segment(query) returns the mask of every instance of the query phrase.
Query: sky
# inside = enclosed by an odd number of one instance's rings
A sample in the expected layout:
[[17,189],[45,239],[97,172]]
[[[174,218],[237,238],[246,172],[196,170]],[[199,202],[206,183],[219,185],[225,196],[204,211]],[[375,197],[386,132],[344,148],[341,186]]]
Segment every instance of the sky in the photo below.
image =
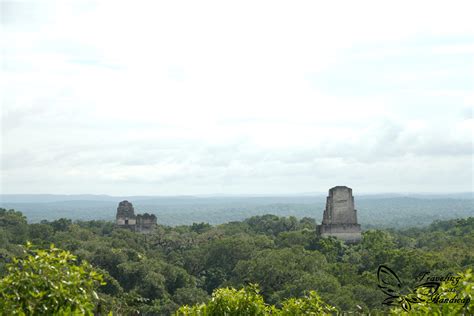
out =
[[326,191],[337,184],[351,186],[355,193],[418,192],[444,193],[473,191],[474,25],[472,21],[473,1],[462,1],[98,1],[0,0],[1,22],[1,194],[29,193],[137,195],[241,194],[287,194]]

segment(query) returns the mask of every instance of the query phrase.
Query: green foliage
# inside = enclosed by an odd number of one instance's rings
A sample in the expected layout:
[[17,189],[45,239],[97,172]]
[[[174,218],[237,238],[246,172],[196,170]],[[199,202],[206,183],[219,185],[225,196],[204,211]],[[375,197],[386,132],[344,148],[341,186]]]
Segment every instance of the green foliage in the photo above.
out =
[[70,225],[72,225],[72,221],[69,219],[63,218],[59,218],[61,219],[55,220],[49,223],[55,231],[67,231]]
[[253,315],[257,316],[264,315],[268,315],[270,311],[270,307],[266,305],[256,285],[249,285],[251,286],[238,290],[231,288],[225,288],[217,289],[213,294],[211,299],[208,304],[204,304],[192,306],[193,307],[185,306],[181,307],[175,314],[185,316],[190,315],[201,315],[205,316],[224,315],[232,316],[249,315]]
[[282,232],[297,230],[299,227],[299,223],[297,219],[293,216],[286,218],[285,217],[281,218],[275,215],[268,214],[261,216],[255,216],[243,221],[248,224],[253,231],[257,233],[262,233],[268,235],[272,235],[276,236]]
[[25,242],[27,238],[28,231],[28,227],[27,223],[26,218],[22,213],[14,210],[13,209],[7,210],[3,208],[0,208],[0,234],[0,246],[9,242],[17,244],[21,244]]
[[[101,221],[89,221],[73,222],[66,219],[29,225],[21,212],[0,210],[0,278],[8,278],[10,273],[6,266],[16,265],[18,271],[19,263],[13,263],[13,257],[27,260],[20,244],[29,239],[39,248],[49,247],[52,243],[78,257],[76,261],[69,261],[69,265],[82,266],[78,263],[87,261],[102,275],[107,284],[95,288],[100,299],[95,311],[105,314],[111,312],[115,315],[167,315],[175,313],[179,306],[189,305],[188,311],[202,312],[216,302],[216,292],[221,303],[229,299],[229,306],[236,306],[231,301],[233,296],[249,306],[258,306],[273,315],[307,314],[322,307],[316,314],[329,311],[326,307],[333,306],[342,313],[363,313],[380,314],[389,312],[389,308],[381,304],[387,296],[377,286],[377,269],[380,264],[389,266],[396,271],[403,283],[403,296],[415,285],[414,277],[421,272],[430,271],[432,275],[444,275],[448,272],[466,271],[474,265],[474,218],[434,222],[425,228],[364,230],[362,243],[347,245],[334,238],[318,238],[315,234],[315,220],[307,217],[299,220],[271,215],[256,216],[241,222],[231,222],[215,226],[203,223],[173,227],[160,225],[150,234],[141,234],[115,227],[113,223]],[[260,284],[261,292],[256,292],[245,285]],[[328,306],[319,302],[311,291],[315,291]],[[235,290],[244,287],[245,294]],[[92,295],[92,305],[98,301]],[[36,257],[30,248],[29,255]],[[431,311],[440,306],[432,305]],[[60,282],[53,278],[53,284]]]
[[225,271],[232,271],[237,263],[240,261],[248,259],[252,257],[257,249],[273,248],[273,241],[264,236],[257,236],[239,235],[237,236],[227,237],[213,241],[207,246],[206,267],[221,268]]
[[277,315],[287,316],[298,315],[330,315],[336,313],[337,309],[336,308],[325,303],[315,291],[310,291],[308,294],[301,298],[291,298],[286,300],[282,303],[281,312],[277,313]]
[[38,223],[40,224],[33,224],[29,225],[29,234],[30,240],[40,243],[51,238],[54,234],[54,230],[52,226],[50,225],[44,224]]
[[102,284],[102,276],[98,273],[86,262],[76,265],[76,257],[69,252],[58,249],[51,245],[50,249],[46,250],[32,249],[31,244],[27,244],[24,257],[13,258],[11,263],[7,265],[8,274],[0,281],[0,310],[9,315],[23,315],[64,314],[71,313],[92,314],[99,298],[95,291],[98,286]]
[[310,244],[309,248],[312,250],[316,250],[324,254],[330,262],[336,262],[340,260],[344,254],[347,247],[346,247],[342,241],[334,237],[324,238],[319,238],[313,235],[316,238],[312,238]]
[[245,261],[240,261],[234,271],[235,275],[234,282],[240,284],[247,282],[255,282],[262,285],[263,292],[267,298],[272,303],[276,303],[280,301],[285,297],[302,295],[306,290],[317,289],[317,290],[324,289],[329,292],[335,291],[339,285],[337,281],[331,276],[326,273],[327,263],[326,259],[320,252],[308,251],[302,248],[295,247],[273,250],[264,250],[255,255],[252,259]]
[[188,304],[189,305],[200,304],[205,302],[208,301],[209,297],[208,298],[207,292],[199,288],[193,287],[183,287],[178,289],[177,289],[173,296],[173,301],[177,303],[179,305],[184,305]]
[[273,305],[266,304],[263,298],[259,293],[258,285],[251,284],[239,290],[232,288],[226,288],[218,289],[213,293],[212,298],[207,304],[200,304],[192,306],[182,306],[176,313],[177,316],[219,316],[223,315],[230,316],[236,316],[253,315],[257,316],[274,315],[288,316],[299,315],[329,315],[338,311],[337,309],[325,303],[315,291],[310,291],[309,294],[301,298],[293,298],[283,301],[281,309]]
[[286,247],[301,246],[307,248],[311,243],[315,236],[314,231],[307,228],[305,228],[302,230],[286,232],[281,232],[275,240],[275,244],[280,248]]

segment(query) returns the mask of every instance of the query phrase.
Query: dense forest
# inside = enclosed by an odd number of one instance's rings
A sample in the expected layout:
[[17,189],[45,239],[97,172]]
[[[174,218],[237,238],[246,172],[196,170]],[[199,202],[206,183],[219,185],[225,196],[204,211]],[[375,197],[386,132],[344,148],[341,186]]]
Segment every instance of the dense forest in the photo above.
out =
[[[7,297],[8,287],[16,282],[13,275],[26,266],[29,261],[51,260],[57,263],[73,260],[80,268],[66,274],[85,278],[83,289],[97,287],[98,296],[91,307],[95,312],[131,315],[171,315],[181,307],[179,314],[205,315],[201,309],[216,310],[222,307],[219,302],[225,301],[226,306],[242,306],[240,299],[252,303],[252,314],[258,314],[261,306],[270,314],[295,315],[307,308],[319,308],[326,313],[347,312],[358,313],[400,311],[407,303],[399,298],[400,306],[386,306],[387,295],[379,286],[377,271],[384,264],[397,274],[400,280],[399,297],[409,294],[421,277],[455,275],[462,273],[462,279],[453,292],[465,298],[474,293],[471,269],[474,265],[474,217],[434,222],[426,227],[414,227],[402,229],[365,230],[360,244],[347,245],[334,238],[321,239],[315,235],[316,222],[311,218],[280,217],[273,215],[254,216],[247,219],[213,226],[206,223],[197,223],[173,227],[160,225],[150,234],[141,234],[115,227],[111,221],[73,221],[65,219],[29,224],[20,211],[0,209],[0,295]],[[472,303],[464,300],[460,303],[438,301],[435,308],[451,308],[472,312]],[[419,304],[415,299],[408,299],[414,309]]]

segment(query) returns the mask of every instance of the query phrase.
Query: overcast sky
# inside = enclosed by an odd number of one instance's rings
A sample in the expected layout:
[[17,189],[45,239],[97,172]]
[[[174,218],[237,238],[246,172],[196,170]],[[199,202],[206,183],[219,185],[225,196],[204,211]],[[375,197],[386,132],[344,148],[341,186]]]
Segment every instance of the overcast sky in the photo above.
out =
[[1,102],[2,110],[1,193],[124,194],[170,195],[193,194],[272,194],[325,191],[334,185],[348,185],[356,192],[449,192],[472,191],[473,168],[474,44],[473,1],[467,1],[202,1],[16,1],[0,0],[2,19],[1,49],[2,63]]

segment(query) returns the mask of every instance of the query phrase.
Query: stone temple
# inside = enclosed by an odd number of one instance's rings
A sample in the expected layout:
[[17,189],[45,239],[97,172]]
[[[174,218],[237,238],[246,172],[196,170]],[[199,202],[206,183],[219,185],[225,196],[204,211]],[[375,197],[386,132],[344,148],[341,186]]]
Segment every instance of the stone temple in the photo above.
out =
[[354,208],[354,199],[352,193],[352,189],[345,186],[337,186],[330,189],[326,202],[326,207],[323,216],[322,224],[317,227],[318,234],[323,237],[333,236],[342,240],[348,243],[355,243],[361,241],[361,229],[360,224],[357,223],[357,212]]
[[157,219],[155,215],[146,213],[142,214],[135,215],[133,204],[125,200],[120,202],[117,209],[116,220],[116,224],[118,227],[125,228],[129,229],[133,231],[145,233],[152,231],[157,224]]

